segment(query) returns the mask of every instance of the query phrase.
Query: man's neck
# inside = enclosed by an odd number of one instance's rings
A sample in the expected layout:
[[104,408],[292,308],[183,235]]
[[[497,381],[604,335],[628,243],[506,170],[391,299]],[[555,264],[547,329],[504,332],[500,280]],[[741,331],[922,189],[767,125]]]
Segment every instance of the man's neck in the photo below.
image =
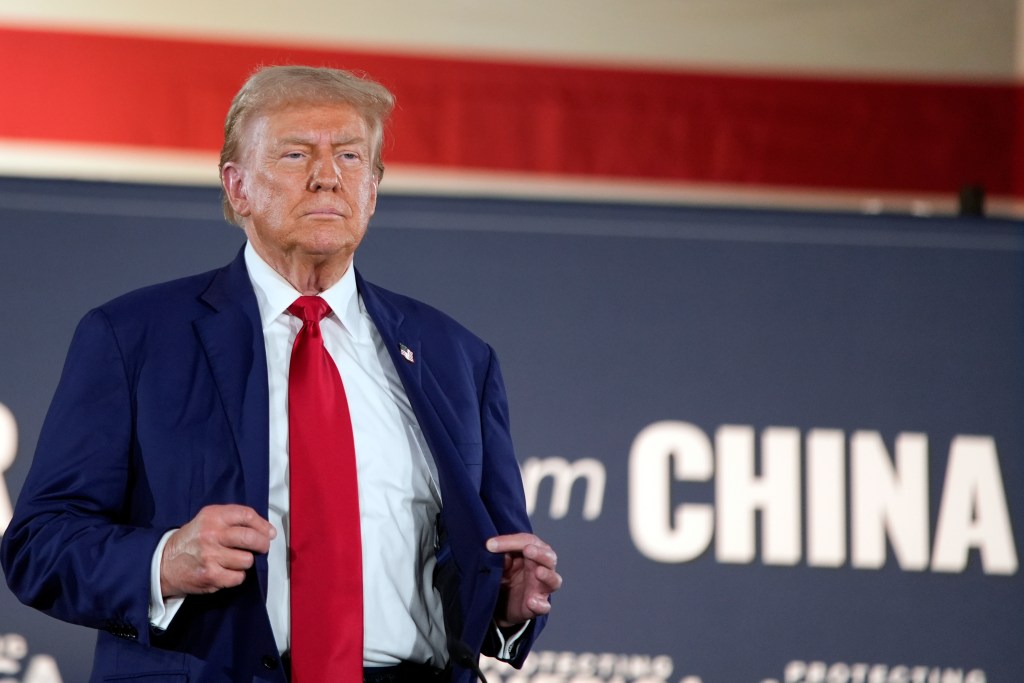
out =
[[307,255],[297,256],[291,258],[283,257],[274,258],[274,256],[261,253],[259,247],[254,244],[257,254],[272,268],[279,274],[297,291],[304,295],[317,295],[340,281],[352,264],[352,254],[346,258],[335,256],[318,258]]

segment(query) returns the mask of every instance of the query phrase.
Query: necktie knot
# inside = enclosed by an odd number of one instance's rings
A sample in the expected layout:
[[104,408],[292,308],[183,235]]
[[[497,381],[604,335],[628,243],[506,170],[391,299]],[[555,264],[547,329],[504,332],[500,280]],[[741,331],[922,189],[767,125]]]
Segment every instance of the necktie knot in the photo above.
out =
[[323,298],[316,296],[300,296],[292,305],[287,308],[288,312],[302,320],[305,323],[312,323],[316,324],[332,311],[330,306]]

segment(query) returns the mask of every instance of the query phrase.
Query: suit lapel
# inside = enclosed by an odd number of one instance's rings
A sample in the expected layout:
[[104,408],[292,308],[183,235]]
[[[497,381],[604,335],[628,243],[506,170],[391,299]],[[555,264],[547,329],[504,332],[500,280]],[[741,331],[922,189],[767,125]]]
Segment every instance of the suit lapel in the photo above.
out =
[[[194,321],[194,327],[207,358],[234,440],[241,462],[245,491],[245,503],[266,519],[268,504],[269,478],[269,461],[268,424],[269,414],[266,353],[257,304],[241,252],[233,262],[217,273],[207,289],[199,298],[212,309],[209,314]],[[257,564],[261,586],[266,592],[266,559],[262,556]]]
[[[402,311],[383,299],[375,288],[367,283],[357,271],[357,289],[369,314],[382,338],[393,362],[407,391],[413,390],[416,394],[421,394],[423,359],[420,342],[420,331],[414,321],[408,320]],[[410,353],[410,357],[403,356],[403,347]]]
[[[365,281],[357,271],[357,286],[366,309],[378,330],[401,380],[412,408],[439,472],[447,470],[448,459],[455,451],[452,439],[434,405],[424,389],[423,374],[430,360],[422,346],[422,332],[417,320],[406,315],[398,308],[381,296],[378,289]],[[441,476],[442,498],[445,498],[445,477]],[[411,359],[403,355],[403,345],[411,354]]]

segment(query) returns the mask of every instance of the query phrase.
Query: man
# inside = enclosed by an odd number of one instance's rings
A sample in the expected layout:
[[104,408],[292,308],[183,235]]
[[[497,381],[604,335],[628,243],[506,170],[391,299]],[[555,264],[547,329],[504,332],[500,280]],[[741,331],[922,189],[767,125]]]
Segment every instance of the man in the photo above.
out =
[[384,87],[339,70],[273,66],[257,72],[236,95],[227,119],[220,167],[226,214],[248,237],[244,251],[224,269],[133,292],[90,312],[79,326],[1,553],[10,587],[21,600],[61,619],[100,629],[92,680],[293,681],[470,681],[480,651],[520,665],[550,611],[549,595],[561,585],[552,549],[531,533],[510,439],[502,378],[492,349],[438,311],[365,282],[354,269],[353,258],[373,213],[381,174],[382,128],[394,102]]

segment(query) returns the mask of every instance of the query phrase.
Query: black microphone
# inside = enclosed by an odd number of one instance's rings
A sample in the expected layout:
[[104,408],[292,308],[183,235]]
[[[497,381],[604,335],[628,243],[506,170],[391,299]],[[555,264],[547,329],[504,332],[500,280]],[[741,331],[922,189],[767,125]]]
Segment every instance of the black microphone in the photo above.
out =
[[488,683],[486,678],[483,674],[478,665],[478,658],[468,645],[459,639],[455,639],[450,642],[450,652],[455,663],[464,668],[471,670],[482,683]]

